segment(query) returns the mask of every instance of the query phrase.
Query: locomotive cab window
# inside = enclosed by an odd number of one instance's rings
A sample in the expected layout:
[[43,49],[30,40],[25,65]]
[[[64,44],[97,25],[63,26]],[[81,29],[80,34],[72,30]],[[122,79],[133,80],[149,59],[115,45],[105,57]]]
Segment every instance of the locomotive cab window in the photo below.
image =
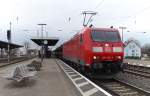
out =
[[112,42],[116,42],[121,41],[120,36],[119,38],[119,33],[117,32],[104,32],[96,31],[92,31],[91,34],[92,40],[95,41],[103,41]]

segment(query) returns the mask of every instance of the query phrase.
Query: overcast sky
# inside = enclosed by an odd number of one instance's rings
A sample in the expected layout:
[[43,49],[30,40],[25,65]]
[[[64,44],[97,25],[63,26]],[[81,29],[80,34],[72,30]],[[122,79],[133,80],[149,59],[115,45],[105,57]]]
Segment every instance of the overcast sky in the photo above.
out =
[[[39,23],[46,23],[47,25],[44,29],[45,32],[48,32],[49,36],[56,37],[60,37],[61,41],[71,37],[72,35],[76,33],[76,30],[80,30],[82,27],[83,16],[81,15],[82,11],[84,11],[89,10],[98,12],[98,14],[93,18],[93,22],[92,22],[95,27],[107,27],[114,26],[115,28],[119,28],[119,26],[124,26],[128,28],[124,31],[124,36],[125,40],[129,38],[133,37],[137,39],[142,43],[140,44],[149,43],[150,39],[150,0],[0,0],[0,40],[6,40],[6,30],[9,29],[9,24],[11,20],[12,24],[12,32],[13,36],[12,38],[13,42],[18,42],[16,43],[22,44],[23,41],[28,40],[33,36],[36,36],[37,32],[37,30],[40,30],[40,26],[36,25]],[[140,32],[148,32],[144,34]],[[62,30],[63,31],[58,31],[58,30]],[[69,18],[71,18],[70,22]],[[129,32],[126,31],[131,31]]]

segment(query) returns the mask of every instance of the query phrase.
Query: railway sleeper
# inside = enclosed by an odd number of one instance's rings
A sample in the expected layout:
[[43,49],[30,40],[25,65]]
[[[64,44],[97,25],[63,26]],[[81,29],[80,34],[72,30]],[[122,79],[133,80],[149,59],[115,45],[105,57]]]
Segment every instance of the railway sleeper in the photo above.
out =
[[115,87],[120,86],[122,85],[118,84],[107,84],[105,86],[110,87],[117,86]]
[[120,93],[121,96],[138,96],[142,96],[138,94],[140,93],[136,92],[128,92],[126,93]]
[[111,89],[126,89],[125,86],[110,86],[112,87],[108,87]]
[[117,89],[113,91],[118,92],[130,91],[132,89]]

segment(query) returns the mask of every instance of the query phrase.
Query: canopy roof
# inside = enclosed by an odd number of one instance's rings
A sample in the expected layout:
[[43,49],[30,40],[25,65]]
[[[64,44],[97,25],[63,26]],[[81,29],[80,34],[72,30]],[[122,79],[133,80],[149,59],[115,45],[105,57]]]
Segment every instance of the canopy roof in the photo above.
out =
[[37,38],[38,37],[30,39],[35,43],[40,46],[44,44],[44,40],[45,41],[48,43],[45,45],[51,46],[55,46],[59,39],[56,37],[51,37]]
[[[1,41],[0,39],[0,48],[8,48],[8,45],[9,43],[5,41]],[[16,49],[14,48],[24,47],[22,46],[17,44],[11,43],[10,44],[10,49]]]

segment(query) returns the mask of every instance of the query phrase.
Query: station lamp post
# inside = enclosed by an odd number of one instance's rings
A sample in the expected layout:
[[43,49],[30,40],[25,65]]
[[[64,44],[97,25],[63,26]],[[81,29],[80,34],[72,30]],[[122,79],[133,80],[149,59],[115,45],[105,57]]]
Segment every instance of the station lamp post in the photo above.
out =
[[48,25],[46,24],[40,23],[42,24],[36,24],[40,26],[41,26],[41,37],[43,45],[42,43],[41,46],[41,64],[42,64],[44,57],[45,52],[44,54],[44,48],[42,48],[46,45],[44,44],[48,42],[46,41],[44,41],[43,36],[43,26],[44,26]]

